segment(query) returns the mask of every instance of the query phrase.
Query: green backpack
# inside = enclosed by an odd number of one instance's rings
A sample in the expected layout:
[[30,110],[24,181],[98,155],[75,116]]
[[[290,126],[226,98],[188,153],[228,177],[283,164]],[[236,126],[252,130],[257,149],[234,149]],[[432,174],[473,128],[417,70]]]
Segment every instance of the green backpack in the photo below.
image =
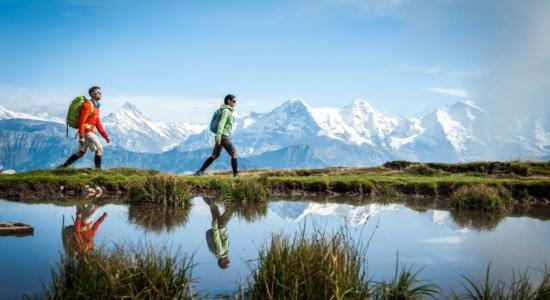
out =
[[[79,127],[80,113],[82,106],[82,104],[86,101],[88,101],[85,96],[79,96],[72,100],[72,101],[69,107],[66,119],[67,131],[67,137],[68,135],[68,127],[70,127],[78,129]],[[90,116],[92,114],[94,109],[92,105],[92,108],[90,112]]]

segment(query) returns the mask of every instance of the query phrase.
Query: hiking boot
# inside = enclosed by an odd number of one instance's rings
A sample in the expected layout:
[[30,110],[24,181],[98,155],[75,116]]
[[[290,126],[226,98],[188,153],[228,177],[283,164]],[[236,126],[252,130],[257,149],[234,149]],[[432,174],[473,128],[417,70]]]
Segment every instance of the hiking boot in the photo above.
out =
[[204,171],[200,170],[199,170],[195,172],[194,175],[195,176],[203,176],[204,175]]
[[232,176],[235,178],[239,178],[242,176],[238,173],[237,173]]

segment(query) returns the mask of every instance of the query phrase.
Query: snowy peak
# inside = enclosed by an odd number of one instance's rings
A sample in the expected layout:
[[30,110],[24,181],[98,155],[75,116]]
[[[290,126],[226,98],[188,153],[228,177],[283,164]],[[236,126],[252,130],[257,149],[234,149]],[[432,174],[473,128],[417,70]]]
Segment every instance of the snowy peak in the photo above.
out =
[[143,115],[136,106],[128,102],[126,102],[121,108],[107,116],[106,119],[129,119],[135,121],[150,120],[143,116]]
[[171,149],[187,139],[192,134],[196,134],[205,129],[204,125],[181,123],[171,123],[152,120],[143,115],[139,109],[133,104],[126,102],[121,108],[105,117],[104,122],[107,131],[114,133],[118,138],[113,140],[114,144],[129,150],[140,152],[163,152]]
[[440,107],[422,118],[421,126],[426,129],[420,138],[424,144],[441,145],[445,143],[453,149],[455,156],[459,157],[463,157],[465,153],[480,153],[485,144],[483,141],[488,139],[486,132],[487,125],[485,118],[485,112],[469,99],[465,101],[460,101],[452,105],[448,105]]
[[29,114],[20,112],[16,112],[8,109],[2,106],[0,106],[0,120],[9,119],[27,119],[34,120],[51,122],[60,123],[66,123],[62,119],[52,116],[45,112],[37,114],[38,115],[33,114]]
[[134,113],[142,115],[141,114],[141,113],[136,106],[128,102],[127,102],[121,107],[120,111],[127,113]]
[[355,98],[348,106],[344,107],[344,110],[355,111],[360,112],[366,114],[378,113],[378,111],[367,101],[359,98]]
[[274,113],[287,113],[291,115],[293,115],[301,113],[308,112],[310,107],[309,106],[303,99],[299,98],[295,98],[286,101],[272,111]]

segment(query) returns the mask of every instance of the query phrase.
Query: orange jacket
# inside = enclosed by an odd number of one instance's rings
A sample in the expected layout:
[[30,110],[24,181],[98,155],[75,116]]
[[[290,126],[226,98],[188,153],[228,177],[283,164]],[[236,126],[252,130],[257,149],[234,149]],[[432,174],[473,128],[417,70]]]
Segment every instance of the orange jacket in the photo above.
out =
[[94,239],[99,227],[105,219],[106,215],[102,215],[91,227],[89,224],[82,225],[81,217],[77,217],[75,224],[75,237],[77,242],[78,248],[78,253],[84,253],[94,248]]
[[106,139],[108,139],[108,136],[104,129],[99,117],[100,110],[99,107],[93,107],[93,112],[92,109],[93,104],[92,101],[85,101],[82,106],[80,113],[79,130],[79,134],[80,138],[84,137],[85,133],[90,132],[94,132],[96,128],[102,136]]

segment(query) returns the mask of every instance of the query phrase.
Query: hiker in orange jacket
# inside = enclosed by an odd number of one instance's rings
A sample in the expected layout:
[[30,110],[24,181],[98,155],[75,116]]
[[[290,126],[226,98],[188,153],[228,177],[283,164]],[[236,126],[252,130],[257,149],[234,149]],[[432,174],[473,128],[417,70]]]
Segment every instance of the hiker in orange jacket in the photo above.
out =
[[77,207],[76,219],[74,224],[76,244],[78,253],[86,253],[91,250],[95,247],[94,239],[96,234],[104,220],[108,216],[107,212],[104,212],[102,216],[92,225],[94,215],[97,210],[94,204],[89,206]]
[[104,129],[99,116],[100,110],[102,94],[101,88],[97,86],[94,86],[89,89],[90,100],[83,103],[80,113],[79,130],[79,147],[78,151],[66,160],[67,161],[57,168],[66,168],[84,155],[88,148],[95,152],[94,162],[96,170],[101,168],[103,149],[99,139],[95,133],[96,129],[103,136],[107,143],[110,143],[110,138]]

